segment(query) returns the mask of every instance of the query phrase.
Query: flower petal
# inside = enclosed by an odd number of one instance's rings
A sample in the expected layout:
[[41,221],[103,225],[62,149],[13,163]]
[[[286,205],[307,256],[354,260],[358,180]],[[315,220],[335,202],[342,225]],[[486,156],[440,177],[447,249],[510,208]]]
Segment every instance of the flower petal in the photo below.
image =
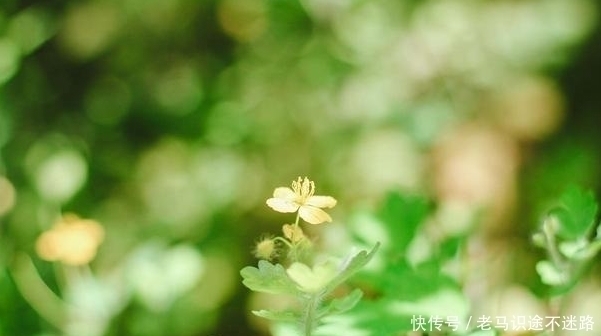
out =
[[321,208],[331,208],[335,206],[337,202],[333,197],[329,196],[312,196],[308,198],[304,204],[308,205]]
[[319,208],[312,206],[308,205],[304,205],[299,208],[299,214],[302,219],[311,224],[320,224],[326,222],[331,222],[332,220],[329,214]]
[[287,187],[279,187],[275,189],[273,194],[273,198],[280,198],[289,200],[294,201],[298,196],[293,190]]
[[274,210],[278,212],[286,213],[290,213],[295,212],[299,209],[299,204],[291,200],[283,198],[269,198],[266,202],[267,205]]

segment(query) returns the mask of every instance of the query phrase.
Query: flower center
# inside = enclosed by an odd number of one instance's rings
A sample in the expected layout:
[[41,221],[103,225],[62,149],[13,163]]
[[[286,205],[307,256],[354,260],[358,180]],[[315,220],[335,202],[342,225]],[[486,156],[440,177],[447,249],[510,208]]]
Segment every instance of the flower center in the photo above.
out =
[[307,199],[313,195],[315,191],[315,187],[314,182],[305,177],[303,181],[300,176],[298,179],[292,182],[292,189],[297,196],[297,202],[301,204],[305,203]]

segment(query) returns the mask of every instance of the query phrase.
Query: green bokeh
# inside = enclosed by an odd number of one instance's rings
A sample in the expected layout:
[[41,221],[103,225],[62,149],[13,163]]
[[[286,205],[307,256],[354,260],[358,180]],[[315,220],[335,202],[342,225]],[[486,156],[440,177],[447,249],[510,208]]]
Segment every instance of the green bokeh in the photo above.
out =
[[[251,295],[242,285],[238,270],[256,263],[251,254],[254,242],[262,233],[278,233],[283,217],[270,211],[264,204],[275,188],[305,175],[316,181],[318,193],[338,198],[332,229],[317,227],[321,246],[340,252],[384,235],[383,249],[391,259],[420,258],[420,249],[410,251],[423,222],[442,233],[440,253],[456,254],[458,244],[472,235],[494,246],[515,246],[501,250],[514,258],[525,250],[529,257],[501,271],[500,278],[516,281],[539,294],[541,284],[530,280],[535,274],[531,260],[540,255],[530,249],[529,234],[539,223],[539,216],[570,183],[600,191],[601,156],[599,83],[601,64],[599,8],[593,0],[470,1],[184,0],[92,0],[88,1],[5,1],[0,7],[0,335],[239,335],[262,334],[249,318]],[[37,237],[67,211],[100,222],[107,236],[90,268],[94,280],[70,276],[61,267],[39,259],[35,246]],[[38,288],[18,275],[25,254],[31,258],[47,293],[85,308],[66,310],[67,322],[50,321],[21,288]],[[369,226],[367,237],[355,232],[356,224]],[[161,289],[148,295],[145,280]],[[378,228],[378,220],[390,223],[400,221],[387,229]],[[422,276],[404,269],[416,282]],[[390,206],[378,214],[381,203]]]

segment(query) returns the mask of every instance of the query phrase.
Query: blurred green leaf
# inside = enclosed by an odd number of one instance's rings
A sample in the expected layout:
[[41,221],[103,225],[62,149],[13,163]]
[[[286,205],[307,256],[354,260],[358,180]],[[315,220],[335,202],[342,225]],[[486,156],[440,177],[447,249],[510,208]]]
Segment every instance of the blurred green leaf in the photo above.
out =
[[260,310],[258,311],[251,311],[254,315],[275,321],[288,322],[294,322],[298,321],[300,317],[297,313],[290,311],[286,311],[276,312],[268,310]]
[[572,186],[567,189],[562,195],[560,199],[560,205],[550,211],[550,215],[556,216],[559,221],[559,230],[558,235],[562,238],[572,240],[587,236],[593,227],[598,207],[592,192],[586,192],[576,187]]
[[450,259],[456,256],[464,245],[465,241],[468,237],[466,234],[452,237],[450,237],[441,242],[438,249],[438,253],[434,257],[437,262],[441,263]]
[[363,292],[359,289],[354,289],[351,293],[345,296],[340,298],[336,298],[330,301],[319,313],[319,315],[324,316],[328,314],[337,314],[345,312],[355,307],[360,300],[363,296]]
[[298,293],[297,285],[290,279],[282,265],[278,264],[272,264],[265,260],[260,260],[258,264],[258,268],[250,266],[244,268],[239,272],[243,278],[243,284],[250,289],[254,291],[276,294],[290,294],[294,295]]
[[450,277],[442,273],[440,266],[437,262],[433,261],[414,268],[406,264],[401,263],[389,266],[382,274],[383,281],[381,287],[386,295],[400,299],[407,300],[416,300],[420,298],[436,292],[444,288],[455,290],[459,288],[458,284]]
[[419,196],[402,195],[398,193],[390,193],[386,199],[384,205],[378,215],[381,220],[385,223],[386,227],[390,234],[390,241],[394,243],[393,249],[398,252],[403,253],[416,234],[418,226],[424,221],[430,210],[429,202],[424,198]]
[[379,248],[380,244],[378,242],[372,249],[372,250],[368,252],[364,250],[360,252],[353,256],[345,262],[344,266],[341,272],[328,283],[324,290],[324,296],[331,292],[337,287],[357,272],[370,261]]
[[413,267],[404,262],[392,264],[372,278],[368,280],[374,289],[380,290],[379,298],[373,301],[362,300],[351,312],[356,319],[359,326],[373,332],[378,335],[395,335],[412,330],[411,318],[412,314],[419,314],[431,316],[456,316],[463,318],[469,312],[469,305],[459,286],[453,279],[442,273],[438,263],[434,260],[423,264],[417,267]]
[[383,299],[376,301],[361,301],[350,314],[354,318],[356,326],[362,329],[369,331],[370,335],[378,335],[385,336],[400,335],[413,329],[411,322],[412,315],[399,313],[389,308],[395,305],[396,301],[389,299]]

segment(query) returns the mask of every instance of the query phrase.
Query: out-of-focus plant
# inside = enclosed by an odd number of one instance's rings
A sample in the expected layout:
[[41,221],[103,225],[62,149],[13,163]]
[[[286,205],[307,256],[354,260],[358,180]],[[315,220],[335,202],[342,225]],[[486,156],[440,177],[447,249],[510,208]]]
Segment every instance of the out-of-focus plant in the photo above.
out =
[[[523,236],[528,230],[511,219],[539,213],[547,200],[568,182],[592,186],[599,182],[599,152],[594,146],[598,131],[574,131],[575,119],[595,116],[595,110],[573,99],[570,89],[586,96],[594,84],[595,49],[581,48],[598,35],[599,8],[594,0],[405,1],[255,0],[144,0],[30,1],[6,0],[0,10],[0,264],[10,271],[0,273],[0,335],[123,333],[142,336],[179,335],[231,335],[252,333],[241,318],[245,297],[236,279],[237,270],[247,263],[244,246],[248,237],[257,237],[268,214],[260,208],[267,182],[300,171],[309,171],[335,192],[340,203],[335,210],[350,215],[355,207],[377,203],[389,190],[430,194],[437,201],[434,211],[425,200],[395,193],[383,206],[398,212],[393,216],[365,213],[324,226],[308,226],[320,231],[318,243],[311,240],[307,226],[288,224],[278,237],[263,237],[254,252],[288,264],[290,251],[305,264],[317,246],[340,256],[359,241],[366,250],[381,240],[383,249],[351,281],[366,294],[353,310],[324,317],[316,333],[337,335],[358,327],[362,333],[409,330],[409,317],[397,312],[428,298],[434,300],[439,287],[394,289],[401,272],[421,285],[436,277],[446,293],[456,292],[464,277],[466,290],[477,306],[514,276],[534,292],[541,289],[533,267],[523,265],[536,259]],[[93,230],[51,226],[59,213],[76,212],[101,223],[106,237],[89,266],[66,265],[68,250],[78,248],[70,243],[49,254],[36,254],[36,243],[63,242],[69,236],[95,241]],[[483,215],[469,239],[458,233],[457,217]],[[464,238],[473,250],[460,257],[453,249]],[[527,257],[505,266],[487,261],[514,258],[518,252]],[[469,265],[459,278],[452,272],[457,263]],[[36,301],[57,309],[27,304],[33,291]],[[570,126],[550,143],[546,143],[564,124]],[[413,230],[417,210],[427,213]],[[561,82],[570,77],[588,90]],[[344,284],[332,293],[333,298],[346,290]],[[432,264],[445,265],[440,273]]]
[[[355,335],[401,335],[411,332],[465,334],[481,332],[474,324],[466,328],[471,306],[461,287],[463,274],[464,246],[469,230],[452,233],[434,231],[428,225],[432,218],[434,211],[431,200],[423,196],[390,193],[379,210],[374,213],[367,211],[359,211],[351,218],[349,229],[355,241],[369,246],[375,240],[382,241],[382,247],[370,267],[359,274],[356,281],[368,295],[366,299],[359,302],[356,308],[332,322],[346,334]],[[472,223],[465,224],[469,228]]]
[[[320,327],[328,316],[342,313],[351,309],[358,303],[363,294],[361,290],[356,289],[344,295],[332,297],[335,290],[349,278],[365,266],[378,250],[378,243],[369,252],[363,251],[351,254],[341,260],[329,255],[317,256],[313,245],[300,226],[300,219],[314,225],[332,221],[332,217],[321,208],[333,208],[337,202],[333,197],[314,195],[316,185],[307,178],[299,178],[292,182],[292,188],[284,187],[276,188],[272,198],[267,199],[267,205],[276,211],[284,213],[296,213],[296,221],[292,224],[284,224],[282,228],[283,236],[264,238],[257,243],[255,254],[260,260],[257,267],[249,266],[241,270],[244,285],[254,291],[275,294],[289,295],[298,299],[298,307],[283,311],[263,310],[253,311],[254,314],[272,320],[299,324],[302,335],[309,336],[313,335],[316,328]],[[277,258],[275,264],[269,261]]]
[[[563,193],[556,204],[546,215],[538,232],[533,235],[533,240],[535,244],[545,249],[547,253],[547,259],[537,262],[536,269],[544,283],[550,286],[550,294],[555,298],[561,298],[576,286],[583,278],[590,267],[593,259],[601,248],[601,227],[597,220],[598,205],[592,193],[572,186]],[[556,306],[551,308],[559,312],[561,300],[554,300]]]
[[112,317],[120,311],[124,303],[96,276],[89,266],[96,256],[98,249],[105,237],[104,227],[95,220],[82,218],[70,212],[59,217],[51,228],[41,233],[37,239],[35,249],[40,259],[55,263],[56,278],[58,282],[58,294],[38,271],[32,258],[24,252],[17,252],[10,265],[10,270],[16,286],[27,301],[45,320],[66,335],[73,335],[84,333],[91,335],[102,335],[106,330]]

